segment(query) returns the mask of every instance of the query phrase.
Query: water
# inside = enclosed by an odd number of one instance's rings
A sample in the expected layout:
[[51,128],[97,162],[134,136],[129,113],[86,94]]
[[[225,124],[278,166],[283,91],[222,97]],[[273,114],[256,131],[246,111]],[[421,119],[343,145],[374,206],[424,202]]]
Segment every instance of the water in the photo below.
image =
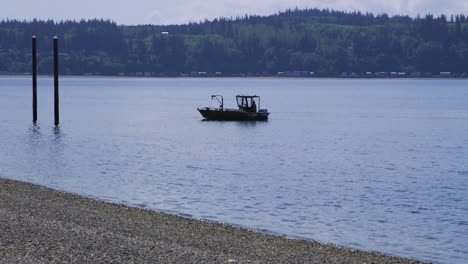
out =
[[[328,80],[306,79],[153,79],[61,78],[61,125],[58,130],[53,128],[53,79],[39,78],[39,122],[37,126],[31,125],[31,81],[27,78],[4,78],[0,80],[0,175],[98,198],[185,216],[229,223],[299,238],[312,239],[343,246],[442,263],[466,263],[468,256],[466,246],[468,239],[468,80]],[[210,94],[223,94],[226,107],[235,107],[234,97],[237,93],[262,95],[262,105],[271,111],[269,122],[225,122],[203,121],[195,107],[210,106]]]

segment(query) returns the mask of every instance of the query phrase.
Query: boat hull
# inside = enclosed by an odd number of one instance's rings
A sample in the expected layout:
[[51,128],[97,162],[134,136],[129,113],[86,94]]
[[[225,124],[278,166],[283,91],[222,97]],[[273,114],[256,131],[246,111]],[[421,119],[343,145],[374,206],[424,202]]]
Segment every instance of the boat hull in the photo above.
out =
[[198,108],[198,110],[203,117],[209,120],[215,120],[238,121],[256,121],[254,120],[263,121],[268,120],[269,112],[249,112],[241,110],[226,109],[220,110],[222,109],[202,108]]

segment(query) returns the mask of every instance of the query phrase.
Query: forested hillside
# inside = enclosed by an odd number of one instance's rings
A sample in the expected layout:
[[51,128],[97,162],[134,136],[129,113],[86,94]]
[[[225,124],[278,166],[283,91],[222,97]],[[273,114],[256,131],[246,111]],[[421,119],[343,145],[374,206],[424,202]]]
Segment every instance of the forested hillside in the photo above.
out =
[[417,17],[378,15],[314,9],[300,10],[296,9],[265,17],[249,16],[234,18],[224,18],[183,25],[155,26],[151,25],[130,26],[120,25],[107,20],[73,21],[28,21],[4,20],[0,22],[0,73],[23,73],[31,71],[31,36],[36,35],[38,39],[39,73],[52,73],[52,37],[59,35],[61,73],[66,74],[134,75],[144,73],[152,75],[176,75],[193,72],[221,72],[225,75],[253,73],[274,74],[280,71],[304,71],[321,73],[325,75],[341,72],[468,72],[468,20],[464,15],[435,17],[431,15]]

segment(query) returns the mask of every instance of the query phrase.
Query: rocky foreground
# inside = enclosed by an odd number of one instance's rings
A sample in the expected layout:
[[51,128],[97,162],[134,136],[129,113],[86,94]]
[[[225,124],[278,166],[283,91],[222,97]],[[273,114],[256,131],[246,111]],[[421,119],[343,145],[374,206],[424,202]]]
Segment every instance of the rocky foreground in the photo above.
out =
[[309,241],[297,240],[255,232],[223,224],[194,220],[152,211],[101,201],[12,180],[0,178],[0,263],[179,263],[423,263],[418,261],[356,250],[344,249]]

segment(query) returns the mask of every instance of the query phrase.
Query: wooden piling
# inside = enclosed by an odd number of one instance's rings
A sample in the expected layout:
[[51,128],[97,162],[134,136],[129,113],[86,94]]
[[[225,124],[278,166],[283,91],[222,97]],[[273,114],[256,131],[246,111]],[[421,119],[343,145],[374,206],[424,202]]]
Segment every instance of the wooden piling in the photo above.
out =
[[58,50],[58,38],[59,37],[55,36],[53,41],[54,51],[54,117],[55,123],[54,123],[57,127],[59,124],[59,73]]
[[33,88],[32,95],[33,119],[33,123],[37,123],[37,47],[36,36],[32,36],[32,84]]

